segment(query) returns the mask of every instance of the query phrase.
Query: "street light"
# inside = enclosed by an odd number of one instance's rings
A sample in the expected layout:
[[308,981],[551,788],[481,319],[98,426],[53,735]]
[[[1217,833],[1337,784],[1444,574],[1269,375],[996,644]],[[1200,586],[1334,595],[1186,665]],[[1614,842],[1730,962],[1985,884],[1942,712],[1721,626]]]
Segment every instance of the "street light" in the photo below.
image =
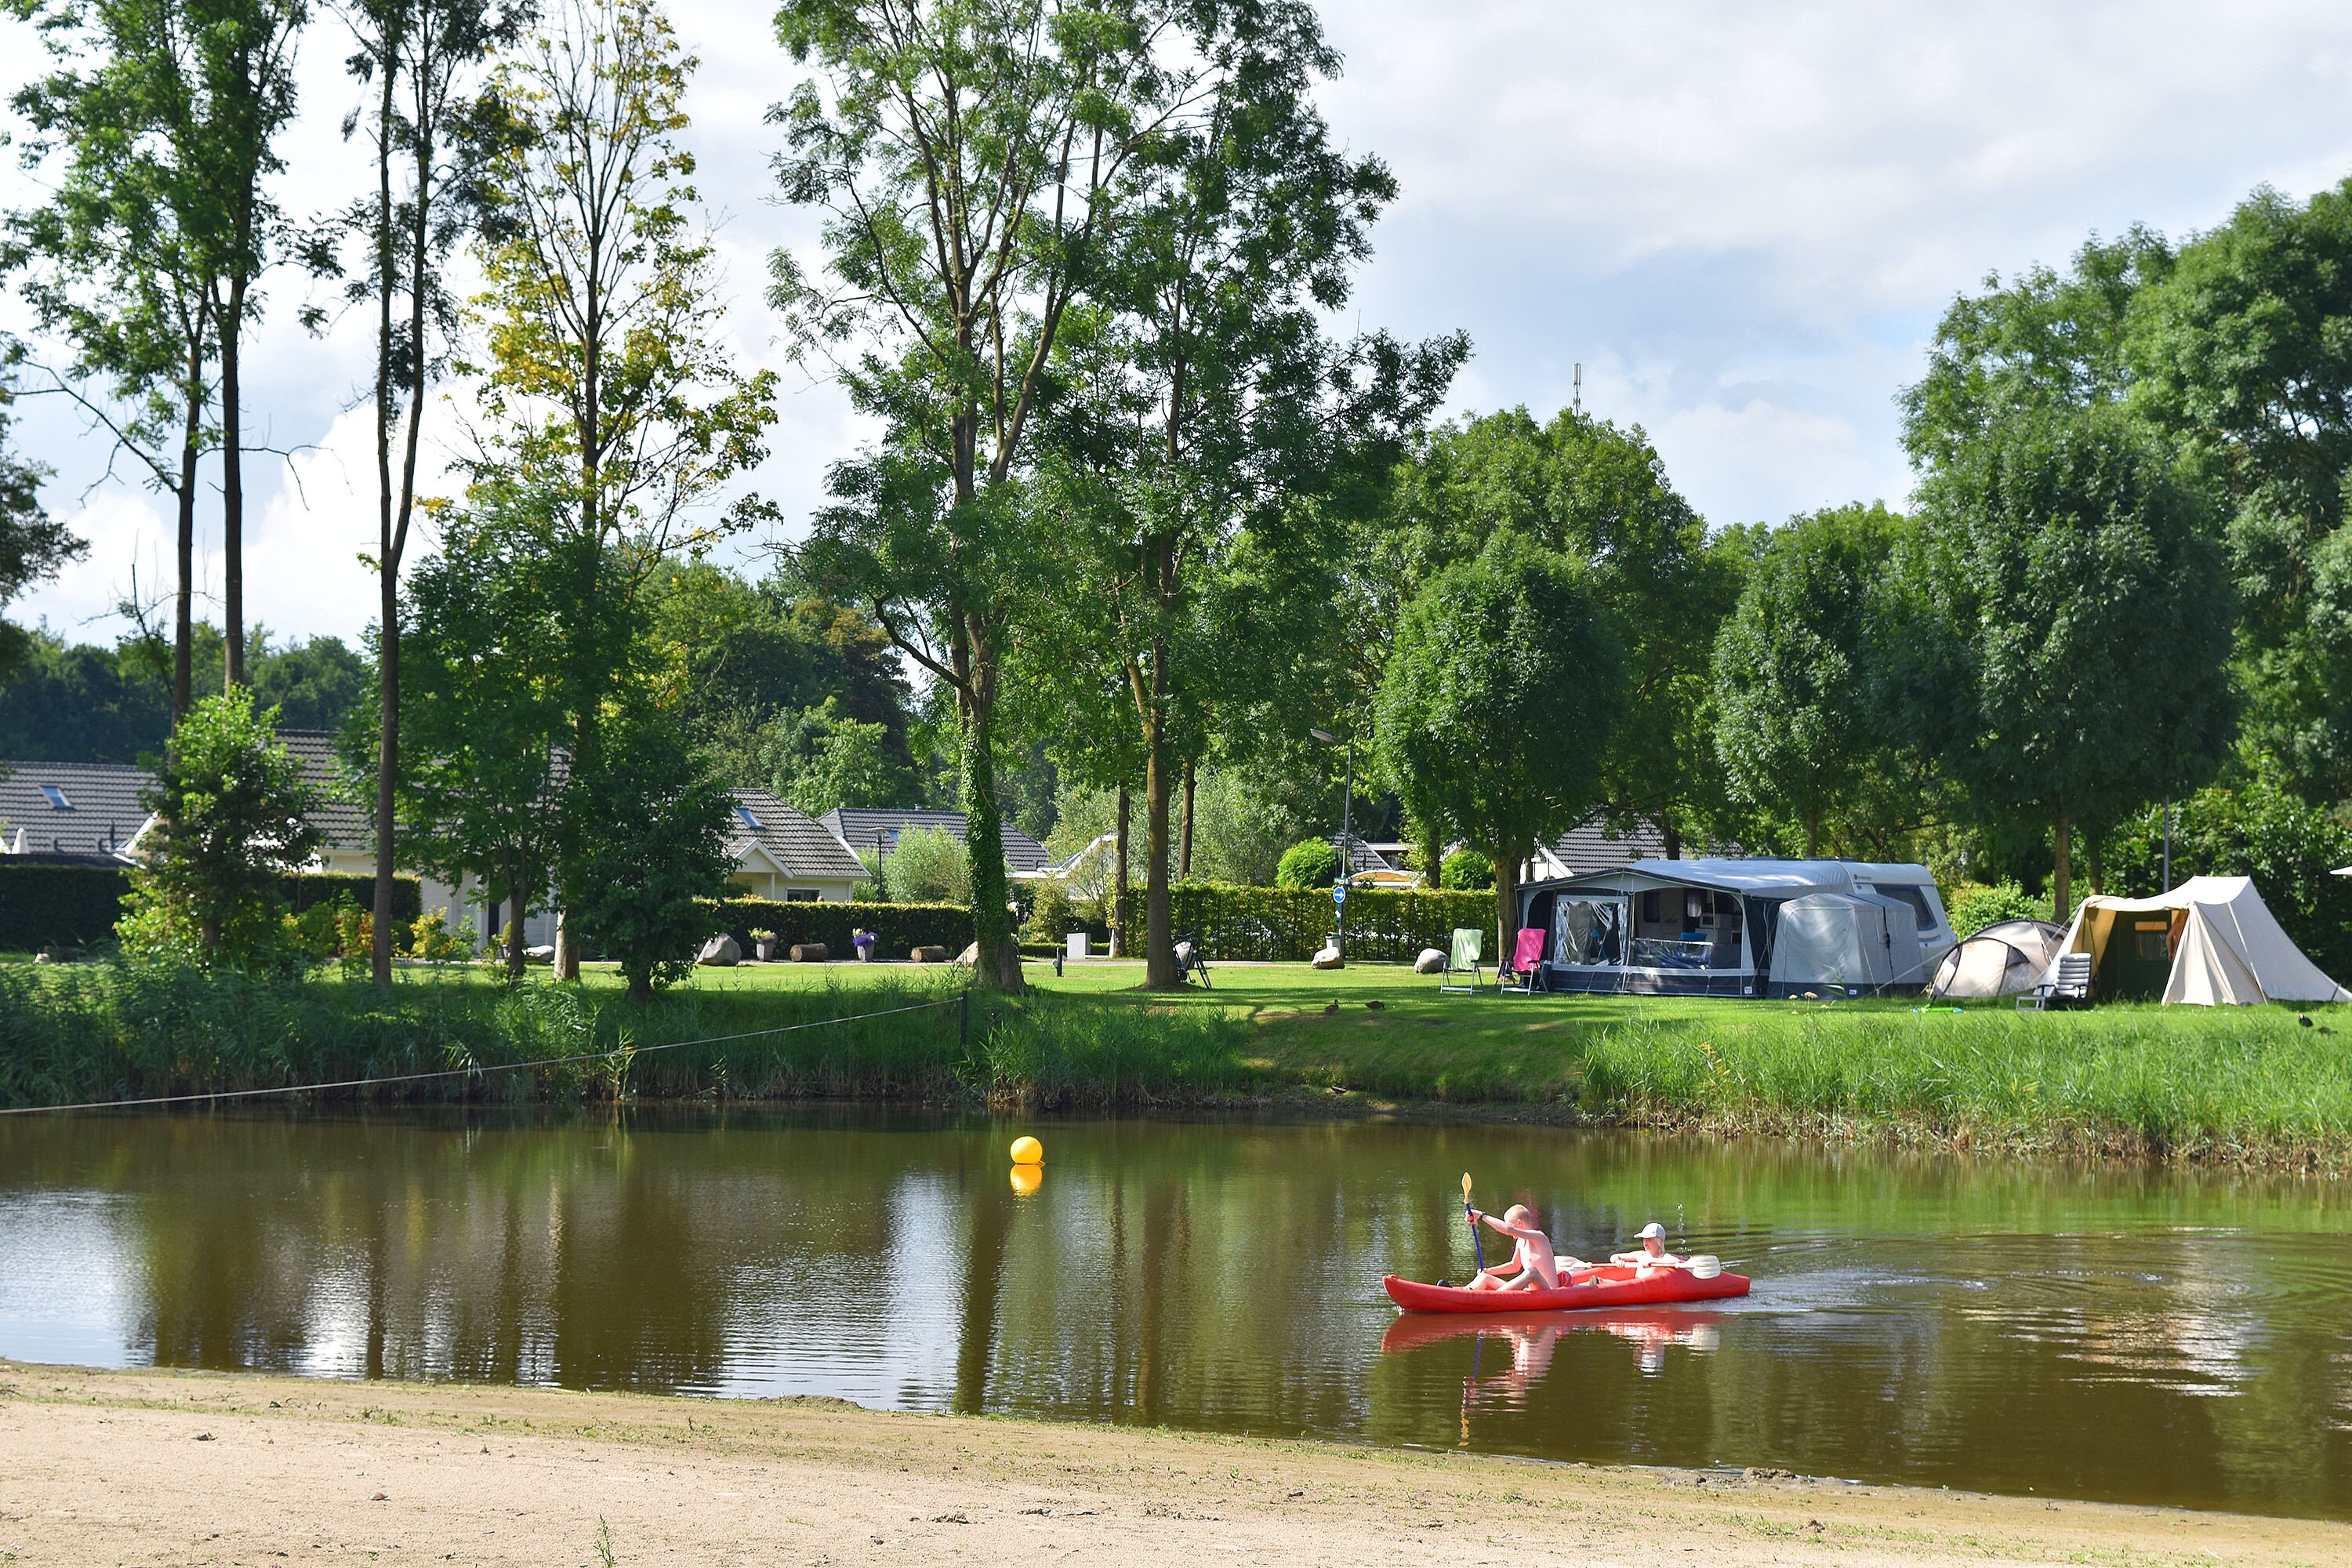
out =
[[[1343,962],[1345,952],[1345,889],[1352,879],[1352,835],[1351,830],[1353,734],[1346,741],[1347,753],[1346,781],[1343,793],[1343,824],[1341,839],[1339,877],[1335,896],[1337,930],[1335,945]],[[1319,728],[1310,728],[1310,735],[1328,744],[1341,744],[1339,737]]]
[[896,844],[898,830],[892,827],[881,827],[877,830],[875,837],[877,854],[875,875],[877,901],[882,903],[889,902],[884,868],[887,854]]

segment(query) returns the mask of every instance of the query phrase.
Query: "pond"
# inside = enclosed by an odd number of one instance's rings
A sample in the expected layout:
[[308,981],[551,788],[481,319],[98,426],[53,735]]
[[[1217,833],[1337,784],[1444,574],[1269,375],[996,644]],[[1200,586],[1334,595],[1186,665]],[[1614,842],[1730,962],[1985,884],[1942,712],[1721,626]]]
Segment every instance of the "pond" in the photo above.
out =
[[[874,1406],[1133,1423],[1612,1463],[1775,1468],[1860,1480],[2352,1518],[2352,1186],[2308,1180],[1704,1142],[1513,1126],[1138,1121],[1008,1121],[856,1111],[136,1116],[0,1121],[0,1354],[22,1360],[503,1382],[741,1396],[824,1393]],[[1399,1318],[1379,1288],[1382,1273],[1465,1279],[1473,1265],[1458,1198],[1465,1168],[1485,1204],[1533,1203],[1563,1248],[1589,1257],[1622,1246],[1645,1220],[1756,1279],[1752,1296],[1717,1307],[1494,1321]],[[1042,1135],[1049,1160],[1036,1192],[1015,1194],[1003,1151],[1020,1131]]]

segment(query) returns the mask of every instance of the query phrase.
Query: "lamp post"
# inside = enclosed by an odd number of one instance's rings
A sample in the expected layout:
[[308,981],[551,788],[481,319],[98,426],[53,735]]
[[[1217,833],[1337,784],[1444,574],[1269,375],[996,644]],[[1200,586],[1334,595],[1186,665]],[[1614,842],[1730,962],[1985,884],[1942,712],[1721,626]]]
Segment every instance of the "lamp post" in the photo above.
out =
[[877,850],[876,873],[875,879],[877,902],[889,902],[884,868],[887,852],[895,846],[898,830],[889,827],[877,828],[875,840]]
[[[1339,847],[1340,863],[1335,914],[1337,926],[1336,947],[1344,961],[1346,924],[1345,889],[1352,880],[1352,836],[1351,829],[1353,734],[1346,742],[1346,771],[1343,793],[1343,826]],[[1328,744],[1340,744],[1338,736],[1318,728],[1310,728],[1310,735]]]

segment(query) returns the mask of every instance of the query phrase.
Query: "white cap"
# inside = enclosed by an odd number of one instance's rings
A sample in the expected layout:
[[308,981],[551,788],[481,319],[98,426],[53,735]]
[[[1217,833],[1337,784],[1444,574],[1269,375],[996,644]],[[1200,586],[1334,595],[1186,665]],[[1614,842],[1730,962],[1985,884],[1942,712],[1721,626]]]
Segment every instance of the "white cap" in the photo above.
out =
[[1665,1233],[1659,1223],[1652,1222],[1644,1226],[1638,1234],[1638,1239],[1664,1238]]

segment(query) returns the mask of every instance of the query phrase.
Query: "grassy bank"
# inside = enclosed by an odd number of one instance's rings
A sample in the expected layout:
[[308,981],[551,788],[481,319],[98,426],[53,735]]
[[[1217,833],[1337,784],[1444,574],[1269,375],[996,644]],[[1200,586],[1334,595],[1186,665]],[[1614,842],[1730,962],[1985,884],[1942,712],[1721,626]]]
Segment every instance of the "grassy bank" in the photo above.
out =
[[382,1089],[380,1098],[825,1097],[1025,1101],[1048,1107],[1185,1105],[1271,1099],[1339,1108],[1429,1101],[1592,1122],[2347,1169],[2352,1158],[2352,1009],[2321,1009],[2306,1027],[2294,1010],[2111,1006],[2083,1013],[2020,1016],[2006,1006],[1922,1010],[1906,1001],[1824,1004],[1623,997],[1438,996],[1431,981],[1391,967],[1318,973],[1295,966],[1223,966],[1213,991],[1142,994],[1134,965],[1096,964],[1056,977],[1038,964],[1029,998],[955,1005],[746,1039],[712,1038],[951,999],[961,972],[902,966],[761,966],[708,972],[646,1008],[629,1005],[609,972],[570,988],[538,981],[509,995],[480,971],[407,972],[390,995],[335,976],[277,988],[224,977],[145,976],[98,966],[0,969],[0,1103],[26,1104],[378,1076],[554,1058],[553,1067]]

